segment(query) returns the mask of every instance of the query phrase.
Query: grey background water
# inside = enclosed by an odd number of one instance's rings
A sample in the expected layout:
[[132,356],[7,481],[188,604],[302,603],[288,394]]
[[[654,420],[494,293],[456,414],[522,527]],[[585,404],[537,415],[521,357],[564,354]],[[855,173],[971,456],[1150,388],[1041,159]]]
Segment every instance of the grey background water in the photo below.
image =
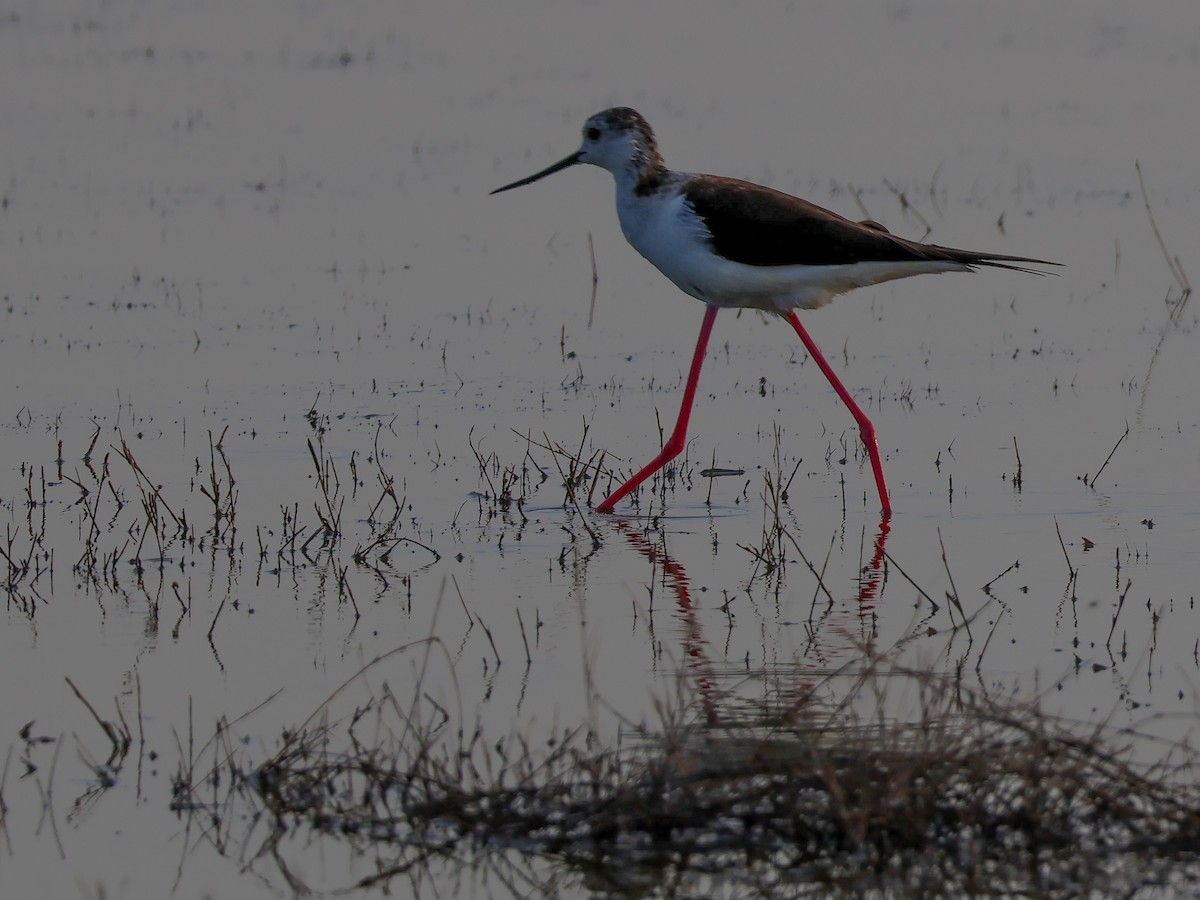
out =
[[[588,701],[591,690],[630,719],[649,717],[696,632],[712,665],[824,672],[918,628],[934,631],[910,650],[937,668],[979,670],[979,683],[1045,700],[1066,715],[1186,740],[1195,724],[1200,616],[1194,608],[1200,479],[1194,309],[1171,313],[1180,292],[1150,227],[1134,167],[1140,160],[1159,230],[1186,270],[1197,263],[1200,19],[1191,3],[682,4],[14,2],[0,9],[0,372],[0,504],[10,556],[30,553],[29,521],[45,520],[43,575],[13,579],[1,639],[0,727],[8,742],[0,880],[5,896],[258,896],[290,892],[269,861],[222,854],[170,806],[172,775],[216,727],[284,689],[237,732],[261,757],[371,657],[434,633],[451,656],[426,687],[496,733],[540,733],[586,716],[613,741],[620,725]],[[606,173],[580,169],[499,198],[486,192],[570,153],[586,115],[615,103],[636,106],[654,124],[669,165],[758,180],[911,236],[1064,262],[1057,278],[1000,273],[919,279],[856,292],[805,321],[877,423],[896,509],[886,551],[913,581],[940,602],[953,579],[977,633],[970,643],[892,567],[881,597],[865,611],[856,592],[880,520],[850,419],[785,327],[752,313],[719,317],[692,427],[691,461],[747,469],[742,479],[699,479],[672,495],[660,529],[698,604],[694,623],[673,608],[656,567],[609,519],[590,517],[603,542],[596,553],[553,476],[528,498],[528,518],[488,515],[472,444],[516,467],[533,439],[606,450],[628,469],[656,451],[656,417],[673,418],[701,311],[622,242]],[[137,479],[115,450],[123,441],[172,507],[203,523],[211,444],[228,427],[223,443],[237,487],[237,548],[167,547],[138,581],[128,531],[139,517]],[[353,458],[364,484],[344,506],[345,539],[332,553],[279,557],[285,508],[317,528],[309,411],[343,476]],[[834,595],[831,609],[806,631],[817,580],[794,558],[783,578],[766,579],[743,548],[759,544],[776,427],[792,483],[787,526]],[[351,552],[380,491],[370,461],[377,445],[407,504],[402,533],[440,553],[406,542],[384,563],[356,566]],[[113,492],[91,497],[115,523],[98,550],[121,557],[108,580],[72,571],[84,550],[83,455],[98,427],[94,466],[108,453]],[[315,888],[349,885],[371,865],[332,840],[294,846],[294,868]],[[69,677],[105,719],[122,713],[143,740],[107,790],[94,790],[108,740],[63,679]],[[415,659],[399,653],[360,688],[412,689]],[[516,610],[534,635],[527,669]],[[1096,487],[1085,485],[1129,425]],[[489,625],[497,649],[466,619],[468,609]],[[600,277],[592,310],[590,237]]]

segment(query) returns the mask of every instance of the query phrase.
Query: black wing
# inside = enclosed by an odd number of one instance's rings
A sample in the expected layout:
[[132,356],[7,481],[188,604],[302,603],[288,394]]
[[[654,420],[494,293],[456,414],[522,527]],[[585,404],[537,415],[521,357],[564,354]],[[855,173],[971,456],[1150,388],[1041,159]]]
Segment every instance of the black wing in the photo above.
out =
[[857,223],[802,199],[766,187],[734,179],[702,175],[691,178],[686,185],[685,198],[710,231],[714,249],[725,258],[751,266],[838,265],[865,262],[922,261],[943,260],[969,265],[1003,265],[1002,261],[1057,265],[1043,260],[953,249],[901,239],[874,222]]

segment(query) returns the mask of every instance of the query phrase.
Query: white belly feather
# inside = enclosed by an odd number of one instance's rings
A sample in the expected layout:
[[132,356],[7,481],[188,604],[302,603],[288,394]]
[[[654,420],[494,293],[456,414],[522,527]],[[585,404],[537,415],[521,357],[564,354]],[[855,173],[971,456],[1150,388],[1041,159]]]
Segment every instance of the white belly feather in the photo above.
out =
[[712,306],[753,308],[782,313],[794,308],[813,309],[824,305],[840,294],[856,288],[915,275],[970,270],[966,264],[948,261],[882,261],[834,265],[752,266],[727,260],[712,252],[703,222],[686,205],[681,194],[670,190],[648,197],[636,197],[632,191],[617,191],[617,208],[620,225],[629,243],[684,292]]

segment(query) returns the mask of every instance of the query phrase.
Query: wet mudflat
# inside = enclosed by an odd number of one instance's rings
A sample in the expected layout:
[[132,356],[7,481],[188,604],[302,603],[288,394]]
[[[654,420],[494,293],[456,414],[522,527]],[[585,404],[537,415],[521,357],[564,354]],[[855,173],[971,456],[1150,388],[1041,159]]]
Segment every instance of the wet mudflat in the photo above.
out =
[[[631,18],[615,8],[257,6],[26,4],[0,20],[4,174],[0,188],[1,505],[6,597],[0,718],[5,739],[0,885],[15,896],[268,897],[357,886],[361,895],[805,891],[1161,889],[1188,883],[1200,619],[1194,604],[1200,489],[1195,309],[1184,290],[1198,237],[1194,99],[1200,42],[1189,6],[1082,5],[1032,12],[988,6],[671,10]],[[752,312],[719,316],[684,458],[613,518],[590,512],[609,486],[652,457],[675,414],[701,311],[623,243],[606,173],[579,169],[499,198],[486,192],[570,153],[586,115],[619,102],[647,114],[671,166],[756,179],[913,238],[1063,261],[1056,278],[998,272],[919,279],[858,291],[804,320],[877,426],[897,513],[883,522],[853,423],[788,328]],[[879,797],[890,814],[925,825],[917,837],[880,828]],[[897,772],[942,772],[933,788]]]

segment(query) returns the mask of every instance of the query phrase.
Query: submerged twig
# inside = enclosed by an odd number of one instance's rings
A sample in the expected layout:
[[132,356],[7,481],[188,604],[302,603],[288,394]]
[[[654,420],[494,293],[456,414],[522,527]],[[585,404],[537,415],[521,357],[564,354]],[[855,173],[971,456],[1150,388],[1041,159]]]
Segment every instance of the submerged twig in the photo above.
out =
[[1056,516],[1054,516],[1054,522],[1058,539],[1068,567],[1070,578],[1073,582],[1075,580],[1077,573],[1070,560],[1061,532]]

